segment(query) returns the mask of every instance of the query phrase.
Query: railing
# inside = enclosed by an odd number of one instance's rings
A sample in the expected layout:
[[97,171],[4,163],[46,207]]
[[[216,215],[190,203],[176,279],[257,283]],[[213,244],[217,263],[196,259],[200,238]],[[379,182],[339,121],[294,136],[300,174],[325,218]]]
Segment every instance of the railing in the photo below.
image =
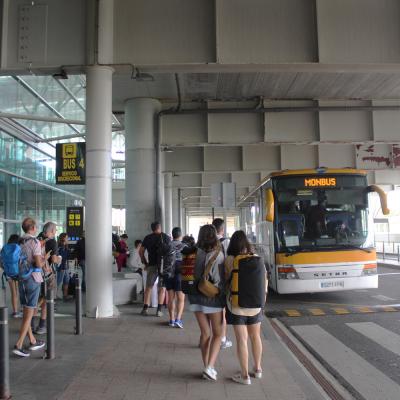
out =
[[400,263],[400,242],[380,241],[376,240],[375,243],[375,247],[377,252],[380,256],[383,259],[392,260],[396,260]]

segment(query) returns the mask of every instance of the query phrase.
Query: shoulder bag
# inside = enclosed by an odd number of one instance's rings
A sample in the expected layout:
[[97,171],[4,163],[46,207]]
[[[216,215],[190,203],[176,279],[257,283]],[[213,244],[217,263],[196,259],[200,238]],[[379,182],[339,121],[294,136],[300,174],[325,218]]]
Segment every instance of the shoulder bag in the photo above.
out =
[[213,265],[219,254],[221,246],[219,245],[218,245],[215,251],[215,253],[210,259],[207,264],[205,269],[203,275],[198,284],[198,289],[203,295],[207,297],[212,298],[216,297],[219,293],[220,292],[218,287],[216,287],[213,283],[209,281],[209,274]]

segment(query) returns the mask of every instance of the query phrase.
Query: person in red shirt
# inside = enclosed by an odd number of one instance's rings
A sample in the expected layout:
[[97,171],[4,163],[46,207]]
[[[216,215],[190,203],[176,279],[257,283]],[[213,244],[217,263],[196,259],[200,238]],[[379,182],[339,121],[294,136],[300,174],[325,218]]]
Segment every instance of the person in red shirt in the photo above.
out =
[[117,268],[118,268],[118,272],[121,272],[123,267],[126,267],[127,258],[129,253],[129,249],[127,243],[128,235],[126,234],[122,234],[119,242],[118,255],[116,258]]

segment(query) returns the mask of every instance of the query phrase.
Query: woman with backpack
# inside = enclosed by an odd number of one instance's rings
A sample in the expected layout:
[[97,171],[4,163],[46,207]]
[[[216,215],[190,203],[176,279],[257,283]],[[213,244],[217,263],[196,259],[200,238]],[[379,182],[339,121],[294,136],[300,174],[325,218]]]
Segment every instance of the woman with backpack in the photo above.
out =
[[254,368],[251,375],[257,379],[262,379],[262,373],[261,361],[262,355],[262,343],[260,331],[263,314],[263,308],[265,301],[267,278],[265,267],[263,261],[258,257],[253,255],[253,250],[244,232],[239,230],[232,235],[229,246],[227,250],[227,257],[225,261],[225,279],[227,283],[226,319],[228,325],[233,325],[236,338],[238,359],[241,367],[241,373],[233,376],[232,378],[235,382],[246,385],[251,385],[248,364],[248,338],[250,338],[254,363]]
[[19,243],[20,237],[16,234],[12,234],[9,238],[6,245],[4,245],[1,251],[1,259],[2,265],[4,272],[5,277],[8,282],[10,288],[12,309],[13,309],[12,316],[14,318],[19,318],[23,316],[18,310],[18,272],[19,264],[20,248]]
[[220,349],[222,336],[222,312],[225,302],[223,291],[223,268],[224,256],[215,229],[212,225],[205,225],[200,228],[197,245],[197,250],[194,271],[194,277],[197,284],[197,289],[196,294],[189,294],[190,311],[194,312],[201,332],[200,339],[200,345],[203,363],[204,363],[203,376],[207,380],[217,381],[217,372],[215,369],[215,363]]

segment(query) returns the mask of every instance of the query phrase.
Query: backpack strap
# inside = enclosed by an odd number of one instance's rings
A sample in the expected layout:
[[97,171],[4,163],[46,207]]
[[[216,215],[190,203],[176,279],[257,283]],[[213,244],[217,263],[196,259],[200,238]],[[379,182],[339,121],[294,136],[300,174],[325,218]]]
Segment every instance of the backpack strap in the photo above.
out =
[[214,263],[218,256],[221,250],[221,246],[220,242],[218,242],[215,252],[209,260],[204,271],[203,276],[204,279],[208,280],[208,276]]

